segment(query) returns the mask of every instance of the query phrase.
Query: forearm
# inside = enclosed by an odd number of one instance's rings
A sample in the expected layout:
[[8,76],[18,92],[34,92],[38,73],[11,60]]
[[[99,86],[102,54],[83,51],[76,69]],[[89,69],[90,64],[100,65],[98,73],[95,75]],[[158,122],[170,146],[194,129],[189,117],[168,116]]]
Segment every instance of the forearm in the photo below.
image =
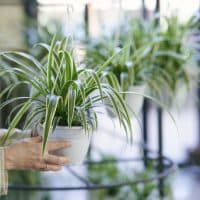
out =
[[[5,150],[6,147],[0,147],[0,197],[1,195],[5,195],[7,194],[8,186],[8,173],[6,167]],[[18,129],[14,129],[14,133],[12,135],[6,142],[4,146],[7,146],[14,142],[18,140],[26,137],[30,137],[31,133],[31,131],[30,130],[26,131],[23,131]],[[7,133],[7,129],[0,129],[0,139]]]
[[8,177],[7,170],[5,168],[5,161],[4,148],[2,147],[0,147],[0,197],[1,195],[5,195],[7,194],[8,182]]

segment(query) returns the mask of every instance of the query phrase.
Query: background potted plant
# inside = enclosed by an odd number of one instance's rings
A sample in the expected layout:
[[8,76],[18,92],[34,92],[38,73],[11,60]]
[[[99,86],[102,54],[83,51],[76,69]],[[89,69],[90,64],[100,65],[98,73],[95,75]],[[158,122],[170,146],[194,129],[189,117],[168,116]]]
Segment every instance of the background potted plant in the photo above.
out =
[[195,75],[190,73],[191,64],[188,64],[189,58],[191,58],[192,52],[190,47],[184,45],[184,41],[187,36],[187,32],[190,27],[195,29],[195,18],[191,18],[185,23],[181,25],[176,16],[165,18],[164,19],[166,27],[160,26],[155,27],[154,20],[149,21],[145,21],[141,19],[132,19],[122,24],[120,31],[116,31],[111,35],[97,41],[90,40],[87,49],[86,60],[91,68],[95,67],[95,63],[99,63],[104,61],[112,54],[120,49],[121,53],[117,55],[116,59],[112,60],[106,70],[111,71],[115,74],[122,88],[122,92],[128,92],[124,95],[128,107],[137,114],[138,114],[142,106],[143,98],[144,94],[149,95],[165,105],[171,105],[177,93],[177,86],[183,85],[189,88],[190,81],[195,79]]
[[[166,24],[166,28],[160,27],[158,33],[158,34],[162,39],[156,47],[158,51],[154,55],[153,63],[155,67],[155,75],[156,77],[156,72],[160,71],[159,76],[164,80],[165,78],[165,83],[158,82],[157,85],[159,85],[161,93],[160,93],[159,97],[164,96],[166,99],[160,99],[166,103],[164,104],[172,105],[176,102],[177,98],[176,98],[179,93],[181,89],[185,88],[186,93],[191,89],[191,85],[198,77],[197,75],[199,70],[195,69],[197,65],[193,58],[194,58],[194,49],[192,45],[194,44],[190,38],[195,36],[191,34],[195,29],[196,18],[192,17],[187,21],[181,24],[176,16],[172,16],[168,18],[166,17],[162,19]],[[165,95],[162,95],[164,90],[162,90],[167,87],[168,88],[167,93],[165,89]],[[183,99],[179,99],[178,104],[180,104],[180,101],[183,101]],[[185,41],[187,40],[190,41],[189,44]],[[194,72],[197,72],[196,75]],[[194,71],[193,73],[190,72]]]
[[114,58],[116,59],[111,60],[106,70],[111,72],[116,75],[121,87],[123,92],[129,92],[124,95],[128,107],[131,113],[139,114],[143,103],[143,97],[146,92],[146,85],[149,79],[149,74],[150,76],[152,68],[150,60],[152,58],[153,46],[158,41],[154,39],[154,36],[151,31],[151,25],[146,24],[144,21],[137,19],[129,21],[128,25],[124,25],[120,28],[121,32],[117,31],[113,33],[113,35],[104,37],[97,41],[89,40],[87,47],[86,60],[91,68],[96,67],[95,63],[101,63],[108,59],[109,56],[121,50],[121,52]]
[[[177,100],[177,96],[180,96],[180,92],[183,89],[187,93],[189,90],[192,82],[197,79],[197,78],[198,70],[195,70],[196,66],[195,62],[191,59],[194,54],[193,42],[190,39],[189,45],[186,41],[193,35],[188,35],[188,32],[194,31],[196,27],[196,18],[192,17],[187,21],[181,24],[179,21],[177,16],[173,16],[169,17],[165,17],[161,18],[163,23],[155,29],[154,33],[158,39],[160,38],[159,42],[154,46],[154,52],[151,61],[153,67],[152,74],[151,82],[149,82],[149,90],[150,94],[169,106],[171,106],[176,102],[180,105],[180,101],[183,101],[184,98]],[[181,95],[181,97],[185,97],[186,99],[186,95]],[[197,72],[192,74],[192,70],[193,71]]]
[[[124,92],[128,90],[129,90],[131,83],[134,79],[134,77],[129,77],[129,72],[132,67],[131,55],[130,54],[129,47],[127,47],[122,50],[122,47],[119,47],[116,42],[114,38],[106,38],[106,37],[101,39],[97,42],[92,42],[91,40],[89,44],[87,47],[86,57],[86,61],[90,67],[91,68],[96,68],[95,63],[102,63],[106,61],[111,55],[115,54],[120,51],[122,51],[114,58],[116,59],[111,60],[105,71],[113,74],[117,77],[117,81],[119,82],[121,90]],[[129,112],[130,115],[132,111],[136,113],[139,111],[138,104],[135,106],[135,110],[132,105],[133,105],[137,104],[132,102],[131,104],[128,104]],[[109,111],[109,109],[108,109],[108,113],[113,117],[112,112]],[[126,99],[126,95],[124,93],[124,99]],[[131,72],[134,73],[134,71]]]
[[[109,101],[109,105],[113,110],[119,120],[127,135],[131,140],[131,122],[124,102],[121,94],[116,89],[115,78],[110,74],[103,71],[107,66],[110,61],[115,55],[109,58],[105,63],[95,70],[84,68],[78,68],[77,64],[74,59],[73,50],[70,46],[70,42],[66,39],[56,43],[56,37],[54,37],[49,47],[47,44],[39,44],[40,48],[45,48],[48,53],[48,59],[40,62],[35,58],[28,54],[20,52],[6,52],[0,53],[3,57],[16,63],[19,67],[13,67],[3,73],[14,73],[21,78],[15,86],[22,84],[26,84],[31,88],[29,96],[25,97],[17,97],[6,101],[1,104],[0,109],[12,102],[19,101],[18,107],[13,109],[18,109],[14,116],[9,118],[11,118],[8,131],[1,141],[3,145],[12,134],[14,128],[19,122],[21,118],[29,111],[26,117],[24,125],[24,130],[40,124],[40,129],[43,135],[43,151],[44,153],[48,138],[57,140],[67,139],[71,141],[72,147],[59,153],[69,156],[72,164],[81,163],[86,155],[89,144],[89,133],[94,131],[98,125],[97,112],[94,107],[103,106],[105,98]],[[112,87],[104,81],[108,80],[112,82]],[[11,93],[13,88],[10,89]]]

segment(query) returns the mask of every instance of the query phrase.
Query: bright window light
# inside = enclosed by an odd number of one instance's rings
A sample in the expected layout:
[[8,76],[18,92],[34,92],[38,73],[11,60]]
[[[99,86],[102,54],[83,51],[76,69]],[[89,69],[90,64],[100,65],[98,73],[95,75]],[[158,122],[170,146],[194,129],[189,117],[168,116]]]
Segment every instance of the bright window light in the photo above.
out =
[[161,0],[161,13],[162,15],[166,15],[168,16],[172,14],[177,14],[182,22],[186,20],[193,15],[198,11],[200,7],[199,2],[198,0],[165,0],[163,1]]

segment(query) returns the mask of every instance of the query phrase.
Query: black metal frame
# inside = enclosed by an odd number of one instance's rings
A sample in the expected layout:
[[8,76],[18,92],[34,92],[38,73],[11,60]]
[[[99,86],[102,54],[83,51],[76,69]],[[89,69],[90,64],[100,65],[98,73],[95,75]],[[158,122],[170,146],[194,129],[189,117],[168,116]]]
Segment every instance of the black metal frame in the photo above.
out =
[[[163,112],[161,107],[157,107],[157,111],[158,135],[158,146],[159,162],[158,171],[161,172],[163,171]],[[144,144],[148,145],[148,101],[149,100],[145,99],[143,107],[143,140]],[[164,195],[164,180],[162,179],[160,179],[158,185],[160,197],[163,197]],[[143,18],[146,19],[147,19],[147,13],[145,5],[145,0],[142,0],[142,6],[143,4],[142,10]],[[155,14],[158,14],[160,11],[160,0],[156,0]],[[155,22],[155,26],[158,26],[159,24],[159,19],[160,18],[156,17]],[[145,159],[147,155],[147,153],[144,148],[144,157]],[[144,158],[144,164],[146,165],[146,161]]]
[[198,106],[197,104],[198,110],[198,130],[199,140],[199,144],[197,145],[200,145],[200,82],[199,82],[197,90],[198,100]]
[[[68,186],[52,187],[48,187],[37,185],[38,186],[17,185],[11,185],[9,186],[9,190],[28,191],[59,191],[80,190],[97,190],[113,188],[118,188],[126,186],[149,183],[153,181],[158,181],[167,177],[175,171],[176,167],[173,162],[168,158],[163,156],[162,158],[164,165],[163,164],[164,169],[162,172],[158,172],[158,174],[157,174],[145,179],[135,180],[127,182],[121,182],[115,183],[115,182],[107,184],[101,184],[103,185],[98,184],[94,184],[80,174],[76,172],[73,168],[74,167],[66,167],[67,170],[77,179],[83,183],[83,186],[78,185],[76,186]],[[145,159],[143,158],[131,158],[127,159],[110,160],[98,161],[90,161],[83,163],[85,164],[82,165],[87,167],[91,165],[98,164],[119,163],[121,163],[132,162],[134,165],[134,162],[141,162]],[[157,157],[148,157],[148,161],[155,161],[159,162],[159,156]]]
[[[143,142],[147,147],[148,143],[148,106],[149,108],[148,100],[146,99],[144,99],[143,107],[142,112],[142,117],[143,127],[142,131],[143,135],[142,133],[143,137]],[[147,163],[147,155],[148,153],[146,149],[143,149],[144,160],[144,164],[146,167]]]

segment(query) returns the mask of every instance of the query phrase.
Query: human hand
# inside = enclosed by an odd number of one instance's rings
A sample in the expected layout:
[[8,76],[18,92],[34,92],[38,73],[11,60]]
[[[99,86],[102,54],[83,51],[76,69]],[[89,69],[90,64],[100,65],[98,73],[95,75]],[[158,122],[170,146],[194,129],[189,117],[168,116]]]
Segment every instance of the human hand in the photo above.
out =
[[60,170],[62,166],[68,163],[69,163],[69,158],[63,156],[59,156],[51,154],[50,152],[61,149],[65,148],[70,147],[70,143],[66,141],[52,141],[48,142],[46,150],[43,157],[42,152],[42,137],[38,136],[28,139],[29,140],[19,142],[11,145],[5,148],[5,169],[9,170],[18,169],[28,169],[32,170],[49,171],[55,171]]

